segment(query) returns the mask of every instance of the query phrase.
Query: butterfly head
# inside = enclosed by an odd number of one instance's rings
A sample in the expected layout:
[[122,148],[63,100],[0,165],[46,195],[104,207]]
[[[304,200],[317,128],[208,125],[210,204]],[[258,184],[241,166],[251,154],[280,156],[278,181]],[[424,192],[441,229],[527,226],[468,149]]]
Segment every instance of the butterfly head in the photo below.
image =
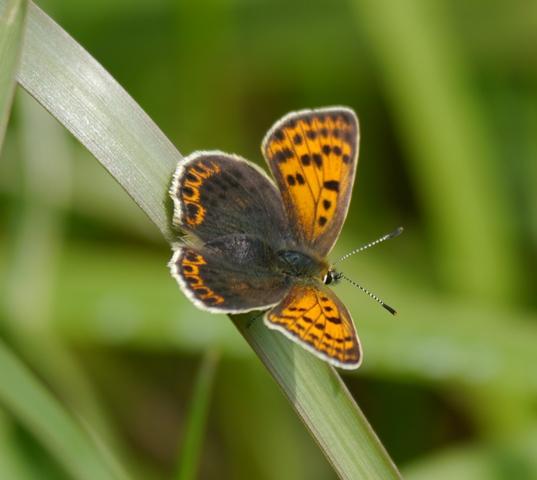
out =
[[331,267],[330,266],[326,272],[323,277],[322,280],[325,285],[336,284],[341,280],[342,276],[342,274]]
[[336,284],[342,279],[343,279],[363,291],[393,315],[396,315],[396,310],[391,307],[378,297],[367,289],[345,275],[341,272],[339,272],[334,269],[334,265],[349,258],[351,256],[385,241],[389,239],[394,238],[402,233],[403,229],[404,228],[400,227],[393,231],[372,242],[370,242],[348,253],[335,262],[332,266],[328,267],[322,277],[322,280],[325,285]]

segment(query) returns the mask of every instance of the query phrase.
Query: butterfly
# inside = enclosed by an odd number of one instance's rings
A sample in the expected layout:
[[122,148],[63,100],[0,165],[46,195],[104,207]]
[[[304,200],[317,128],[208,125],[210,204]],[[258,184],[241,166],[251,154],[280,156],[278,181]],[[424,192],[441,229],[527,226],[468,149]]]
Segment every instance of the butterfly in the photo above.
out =
[[273,125],[262,142],[262,153],[273,175],[274,181],[258,166],[238,156],[218,151],[197,151],[180,161],[173,176],[170,193],[174,205],[173,226],[186,233],[181,242],[174,245],[169,267],[183,292],[200,309],[218,313],[242,313],[254,310],[265,310],[264,319],[266,326],[279,331],[317,356],[338,367],[348,369],[358,368],[362,360],[362,349],[349,311],[328,286],[340,277],[326,259],[339,235],[348,212],[358,159],[359,125],[355,111],[345,107],[330,107],[289,113]]

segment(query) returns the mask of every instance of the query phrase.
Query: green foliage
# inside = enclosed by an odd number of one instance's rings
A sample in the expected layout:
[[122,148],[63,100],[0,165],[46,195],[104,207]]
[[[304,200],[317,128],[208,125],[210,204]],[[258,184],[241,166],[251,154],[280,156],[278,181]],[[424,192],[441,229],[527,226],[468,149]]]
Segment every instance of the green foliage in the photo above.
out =
[[72,477],[80,480],[91,479],[109,479],[126,478],[116,474],[110,466],[105,456],[99,453],[94,443],[87,434],[65,413],[64,409],[32,376],[6,348],[3,344],[0,344],[0,374],[3,380],[0,384],[0,399],[3,405],[12,413],[37,437]]
[[[0,356],[4,388],[0,389],[0,477],[23,479],[74,477],[86,458],[94,475],[158,479],[177,477],[178,467],[198,467],[199,478],[321,479],[354,477],[389,476],[390,462],[351,399],[357,399],[386,448],[408,479],[436,478],[485,479],[537,477],[537,433],[535,413],[537,342],[534,271],[537,240],[536,58],[534,54],[536,8],[528,2],[350,0],[298,2],[72,1],[43,0],[39,3],[77,42],[30,4],[18,81],[68,129],[64,129],[27,95],[17,94],[0,163],[0,336],[8,347]],[[179,153],[214,148],[235,152],[260,162],[259,143],[269,125],[288,110],[342,103],[357,109],[362,129],[360,162],[351,210],[333,258],[403,223],[405,235],[342,264],[344,271],[399,309],[394,319],[348,285],[337,287],[337,292],[353,313],[365,352],[364,366],[344,377],[350,396],[330,369],[256,321],[238,318],[232,320],[281,385],[283,396],[228,319],[198,311],[181,295],[167,271],[170,206],[165,190]],[[0,11],[0,126],[8,120],[24,21],[24,2],[1,0]],[[220,363],[210,383],[195,374],[205,351],[218,349]],[[324,459],[298,418],[311,430],[330,461]],[[212,393],[193,394],[198,378]],[[104,172],[89,150],[111,174]]]
[[[165,236],[169,235],[169,218],[166,207],[171,165],[182,159],[154,124],[137,106],[105,71],[87,54],[38,9],[32,6],[29,16],[26,44],[19,76],[20,83],[87,147],[144,210]],[[280,335],[265,329],[249,329],[240,327],[243,334],[251,343],[280,385],[290,398],[294,407],[342,478],[352,478],[363,475],[372,478],[397,478],[398,472],[335,372],[319,361],[313,361],[308,353],[292,345]],[[300,361],[305,362],[306,368],[300,368]],[[326,384],[331,384],[328,397]],[[303,388],[307,394],[299,394]]]

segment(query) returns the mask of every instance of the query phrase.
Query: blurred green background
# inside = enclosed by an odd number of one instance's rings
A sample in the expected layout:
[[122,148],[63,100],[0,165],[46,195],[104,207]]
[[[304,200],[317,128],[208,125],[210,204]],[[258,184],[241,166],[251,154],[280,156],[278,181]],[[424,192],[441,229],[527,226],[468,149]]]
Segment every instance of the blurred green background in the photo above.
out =
[[[259,144],[269,125],[289,110],[341,104],[355,108],[361,123],[360,161],[351,210],[332,259],[403,224],[406,232],[400,238],[348,260],[342,270],[400,310],[395,319],[349,285],[337,286],[337,293],[351,309],[365,350],[364,364],[357,373],[342,372],[346,383],[395,462],[408,479],[537,479],[537,70],[537,3],[526,0],[444,0],[230,1],[114,0],[74,1],[44,0],[37,3],[94,56],[139,103],[184,155],[201,148],[235,152],[263,165]],[[155,227],[96,161],[29,96],[19,89],[0,162],[0,335],[73,412],[109,441],[136,478],[165,479],[174,477],[199,365],[207,351],[219,353],[200,468],[200,479],[333,479],[334,473],[274,383],[226,317],[200,313],[183,297],[165,266],[171,252]],[[63,479],[67,476],[23,427],[0,406],[0,476],[3,461],[17,464],[23,479]]]

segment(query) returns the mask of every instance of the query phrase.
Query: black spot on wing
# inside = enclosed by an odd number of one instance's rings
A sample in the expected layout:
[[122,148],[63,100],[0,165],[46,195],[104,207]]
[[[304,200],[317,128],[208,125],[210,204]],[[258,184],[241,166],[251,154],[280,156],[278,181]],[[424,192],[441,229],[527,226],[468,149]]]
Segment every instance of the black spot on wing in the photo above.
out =
[[328,180],[330,181],[325,181],[324,184],[323,184],[325,188],[332,191],[339,192],[339,190],[340,182],[336,180]]
[[294,157],[294,154],[291,149],[287,148],[284,148],[282,151],[282,153],[284,157],[286,160]]
[[337,317],[334,317],[326,316],[326,320],[332,323],[336,324],[340,324],[342,323],[341,318]]

